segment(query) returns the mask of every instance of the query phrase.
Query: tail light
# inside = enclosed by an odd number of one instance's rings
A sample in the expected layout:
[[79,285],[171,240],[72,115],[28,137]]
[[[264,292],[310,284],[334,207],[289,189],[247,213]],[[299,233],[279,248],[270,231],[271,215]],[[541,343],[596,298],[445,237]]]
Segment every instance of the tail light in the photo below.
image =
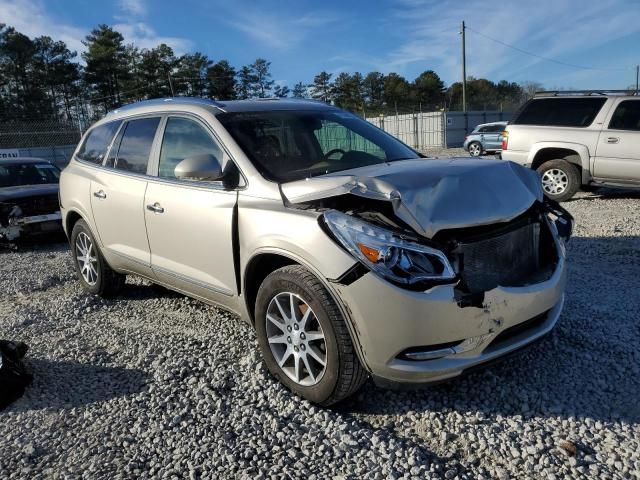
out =
[[502,151],[507,150],[508,144],[508,131],[503,131],[501,134],[502,141],[501,144],[501,149],[504,150]]

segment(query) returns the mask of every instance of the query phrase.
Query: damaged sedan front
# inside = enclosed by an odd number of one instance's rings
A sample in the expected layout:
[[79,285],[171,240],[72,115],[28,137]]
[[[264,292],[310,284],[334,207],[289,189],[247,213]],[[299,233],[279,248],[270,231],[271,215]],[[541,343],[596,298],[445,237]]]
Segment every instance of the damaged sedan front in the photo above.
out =
[[53,233],[62,231],[58,194],[60,171],[56,166],[42,159],[26,158],[0,159],[0,241],[11,242],[17,241],[21,238]]

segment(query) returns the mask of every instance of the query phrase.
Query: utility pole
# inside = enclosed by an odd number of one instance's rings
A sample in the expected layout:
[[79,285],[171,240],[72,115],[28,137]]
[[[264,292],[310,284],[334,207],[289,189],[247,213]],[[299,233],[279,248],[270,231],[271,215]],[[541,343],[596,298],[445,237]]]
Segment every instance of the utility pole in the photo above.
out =
[[167,74],[170,88],[172,98],[173,97],[175,96],[174,91],[174,89],[172,81],[171,74],[169,73]]
[[640,65],[637,65],[636,68],[636,95],[638,95],[639,88],[640,70]]
[[461,29],[460,34],[461,32],[462,46],[462,102],[463,112],[467,112],[466,101],[466,78],[467,80],[466,71],[466,54],[465,31],[466,29],[464,20],[461,24]]

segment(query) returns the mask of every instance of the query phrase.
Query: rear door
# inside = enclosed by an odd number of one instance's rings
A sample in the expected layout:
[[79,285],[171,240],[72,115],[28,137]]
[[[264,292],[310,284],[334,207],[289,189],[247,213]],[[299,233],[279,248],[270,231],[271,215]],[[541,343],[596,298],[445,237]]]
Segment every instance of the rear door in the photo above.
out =
[[104,169],[97,171],[91,183],[91,202],[94,219],[100,239],[114,267],[125,268],[148,276],[152,274],[149,247],[145,226],[144,211],[144,197],[147,186],[147,169],[161,118],[160,116],[131,119],[123,123],[111,149]]
[[600,133],[597,143],[594,170],[594,177],[625,182],[640,182],[640,99],[620,99],[615,107],[612,114],[605,127]]
[[487,125],[483,134],[484,139],[483,143],[485,150],[498,150],[501,148],[501,144],[500,135],[504,127],[501,125]]
[[175,177],[174,168],[183,159],[200,154],[212,154],[224,166],[226,157],[220,145],[207,126],[197,118],[189,116],[170,115],[167,119],[161,143],[156,179],[149,182],[144,201],[144,212],[151,254],[151,263],[155,276],[160,280],[190,293],[224,304],[237,292],[233,248],[232,228],[237,196],[237,189],[227,189],[223,182],[195,181],[180,180]]

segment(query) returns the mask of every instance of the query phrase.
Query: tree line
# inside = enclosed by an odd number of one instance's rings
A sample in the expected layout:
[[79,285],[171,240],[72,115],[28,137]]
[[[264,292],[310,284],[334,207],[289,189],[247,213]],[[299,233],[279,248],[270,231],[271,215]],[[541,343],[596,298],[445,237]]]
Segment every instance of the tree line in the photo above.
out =
[[[215,61],[199,51],[178,56],[166,43],[149,49],[125,43],[123,35],[107,25],[100,25],[91,31],[83,41],[86,50],[79,56],[62,41],[45,36],[31,38],[4,24],[0,24],[0,118],[55,118],[63,120],[92,119],[121,105],[144,99],[183,95],[204,97],[221,100],[273,97],[314,98],[368,116],[383,113],[418,111],[459,110],[462,105],[462,86],[459,81],[447,87],[435,71],[427,70],[411,81],[396,73],[369,72],[365,74],[344,72],[336,75],[322,70],[309,85],[301,81],[291,87],[274,82],[271,72],[271,62],[259,57],[251,64],[236,68],[226,60]],[[467,82],[467,105],[469,109],[513,109],[531,94],[538,84],[521,85],[503,80],[497,83],[470,77]]]

